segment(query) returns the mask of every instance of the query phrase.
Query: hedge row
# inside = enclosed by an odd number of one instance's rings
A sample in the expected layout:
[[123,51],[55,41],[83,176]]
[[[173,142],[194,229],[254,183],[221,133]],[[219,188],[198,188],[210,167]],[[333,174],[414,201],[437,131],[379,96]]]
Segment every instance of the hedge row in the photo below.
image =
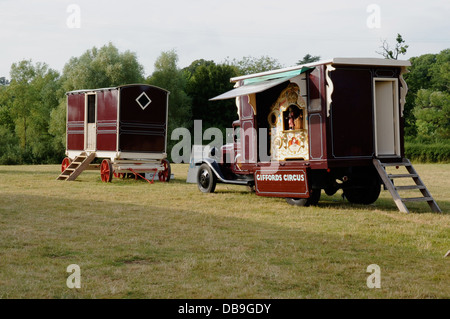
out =
[[445,163],[450,163],[450,143],[425,144],[413,143],[405,143],[405,157],[412,161],[426,163],[438,163],[436,162]]

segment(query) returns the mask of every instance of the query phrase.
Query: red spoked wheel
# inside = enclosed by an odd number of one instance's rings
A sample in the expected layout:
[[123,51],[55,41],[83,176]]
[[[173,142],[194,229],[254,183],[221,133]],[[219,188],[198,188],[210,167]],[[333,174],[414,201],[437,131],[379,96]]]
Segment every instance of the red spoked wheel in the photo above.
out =
[[113,171],[112,165],[110,160],[108,159],[104,159],[101,164],[100,170],[101,174],[101,178],[103,182],[110,182],[112,181]]
[[170,180],[171,173],[171,169],[169,161],[167,159],[163,159],[162,161],[161,159],[161,163],[164,167],[164,169],[158,172],[158,175],[159,181],[164,182],[169,182]]
[[67,167],[72,163],[72,160],[68,157],[67,157],[63,159],[61,166],[61,172],[64,172]]

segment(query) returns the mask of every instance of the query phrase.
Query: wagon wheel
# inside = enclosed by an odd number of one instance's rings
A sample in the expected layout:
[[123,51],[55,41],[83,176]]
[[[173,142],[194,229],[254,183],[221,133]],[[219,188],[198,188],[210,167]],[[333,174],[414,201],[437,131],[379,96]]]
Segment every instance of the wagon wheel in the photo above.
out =
[[69,157],[65,157],[62,162],[61,167],[61,172],[64,172],[67,167],[72,163],[72,161]]
[[100,173],[101,171],[101,178],[103,182],[111,182],[113,174],[113,170],[111,162],[109,159],[104,159],[101,164]]
[[169,182],[170,180],[171,173],[171,169],[169,161],[167,159],[163,159],[161,162],[161,163],[164,167],[164,169],[162,171],[158,172],[158,177],[161,182]]

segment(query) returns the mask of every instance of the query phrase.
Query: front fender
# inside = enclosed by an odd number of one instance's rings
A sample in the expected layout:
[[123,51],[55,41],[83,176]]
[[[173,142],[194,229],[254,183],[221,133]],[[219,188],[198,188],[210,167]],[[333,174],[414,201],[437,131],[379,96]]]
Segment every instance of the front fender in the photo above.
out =
[[219,165],[216,160],[215,160],[211,158],[204,158],[201,163],[196,163],[196,166],[199,166],[203,164],[207,164],[211,169],[214,173],[218,179],[218,180],[222,181],[222,182],[226,180]]
[[232,184],[244,185],[248,185],[248,181],[246,180],[229,180],[225,178],[219,164],[215,159],[209,158],[204,158],[201,163],[196,163],[196,166],[199,166],[203,164],[207,164],[211,169],[216,176],[218,181],[223,183]]

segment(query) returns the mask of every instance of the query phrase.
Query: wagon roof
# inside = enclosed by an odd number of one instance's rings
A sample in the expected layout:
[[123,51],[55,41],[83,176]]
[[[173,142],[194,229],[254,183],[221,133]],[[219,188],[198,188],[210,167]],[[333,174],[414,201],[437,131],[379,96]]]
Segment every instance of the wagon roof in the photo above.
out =
[[120,85],[120,86],[104,88],[90,89],[73,90],[73,91],[66,92],[66,94],[73,94],[89,92],[103,91],[119,89],[127,87],[140,86],[145,86],[157,88],[161,90],[168,92],[166,93],[170,93],[169,91],[160,87],[152,85],[146,84],[126,84],[124,85]]
[[335,64],[343,65],[368,66],[385,66],[402,67],[411,66],[410,61],[404,60],[397,60],[377,58],[334,58],[332,59],[324,60],[316,62],[285,68],[264,72],[246,75],[242,76],[234,77],[229,80],[232,82],[236,82],[249,79],[256,78],[271,76],[271,75],[275,76],[279,74],[291,71],[300,70],[305,67],[310,67],[312,68],[320,65]]
[[342,65],[365,66],[402,67],[410,66],[412,64],[409,61],[384,59],[378,58],[334,58],[332,59],[319,61],[317,62],[264,72],[230,78],[230,82],[236,82],[235,89],[224,93],[209,100],[211,101],[234,98],[238,96],[247,95],[264,91],[268,89],[291,79],[303,73],[313,70],[316,66],[325,65]]

